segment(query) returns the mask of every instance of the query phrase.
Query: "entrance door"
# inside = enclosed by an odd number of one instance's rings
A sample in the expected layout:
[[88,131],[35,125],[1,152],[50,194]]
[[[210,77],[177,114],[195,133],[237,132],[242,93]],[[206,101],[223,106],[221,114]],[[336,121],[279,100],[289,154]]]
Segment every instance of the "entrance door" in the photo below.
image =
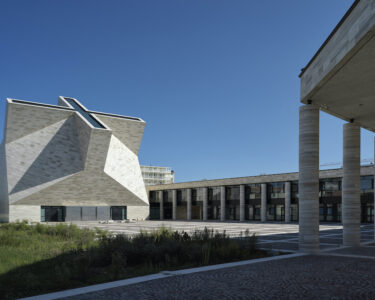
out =
[[160,203],[155,203],[151,202],[150,205],[150,219],[153,220],[159,220],[160,218]]
[[276,220],[275,207],[275,205],[267,205],[267,220],[272,221]]
[[260,220],[261,218],[261,205],[255,205],[255,209],[254,220]]
[[164,210],[164,219],[172,219],[172,202],[164,202],[163,208]]
[[44,222],[63,222],[65,219],[65,207],[53,206],[42,206],[41,209],[41,221]]
[[254,220],[254,209],[253,205],[247,205],[246,214],[246,220]]
[[126,206],[112,206],[111,209],[111,219],[114,220],[125,220],[127,217],[127,211]]
[[324,204],[321,203],[319,206],[319,217],[320,221],[325,221],[325,208]]
[[334,221],[333,216],[334,215],[333,210],[333,205],[331,204],[326,204],[326,221]]
[[362,220],[362,222],[366,223],[370,223],[374,222],[374,207],[373,205],[369,203],[366,203],[361,206]]
[[228,205],[226,208],[226,219],[231,220],[236,220],[236,206],[234,205]]
[[374,222],[374,206],[370,205],[368,205],[367,208],[367,222],[372,223]]
[[285,220],[284,205],[276,205],[276,219],[277,221],[281,221]]
[[298,221],[298,206],[294,204],[295,205],[291,205],[291,221]]

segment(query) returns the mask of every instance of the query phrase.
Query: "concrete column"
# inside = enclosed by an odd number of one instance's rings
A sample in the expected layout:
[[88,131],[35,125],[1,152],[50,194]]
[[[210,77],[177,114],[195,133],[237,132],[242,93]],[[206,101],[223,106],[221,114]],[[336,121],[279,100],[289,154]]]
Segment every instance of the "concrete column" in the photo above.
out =
[[191,220],[192,216],[192,191],[189,187],[189,189],[187,189],[187,220]]
[[245,185],[240,185],[240,221],[245,221]]
[[172,219],[175,220],[176,220],[177,208],[177,190],[173,190],[172,193]]
[[290,212],[291,200],[291,183],[289,182],[285,182],[285,204],[284,208],[285,218],[285,222],[290,222],[291,220]]
[[361,210],[360,201],[360,126],[356,123],[348,123],[343,125],[343,168],[342,191],[342,211],[343,233],[343,244],[346,246],[360,246],[360,208]]
[[299,114],[299,250],[308,253],[319,253],[319,107],[309,104],[304,106],[300,107]]
[[163,220],[164,218],[164,212],[163,197],[163,191],[159,191],[160,207],[160,220]]
[[207,221],[208,217],[207,218],[208,212],[207,214],[208,206],[208,188],[206,187],[204,188],[203,189],[203,221]]
[[262,183],[261,186],[261,222],[266,222],[267,218],[267,185],[264,183]]
[[226,218],[225,217],[226,210],[225,205],[225,197],[226,199],[225,190],[225,186],[221,186],[221,194],[220,192],[221,198],[221,221],[225,221]]

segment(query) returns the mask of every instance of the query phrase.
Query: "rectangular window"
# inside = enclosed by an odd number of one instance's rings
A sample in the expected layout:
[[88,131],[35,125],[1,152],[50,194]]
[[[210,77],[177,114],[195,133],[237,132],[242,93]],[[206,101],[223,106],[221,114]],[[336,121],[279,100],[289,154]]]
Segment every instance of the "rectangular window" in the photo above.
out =
[[285,198],[285,193],[284,182],[276,182],[274,183],[268,183],[267,186],[267,190],[268,198],[275,199]]
[[298,181],[293,181],[291,184],[291,195],[292,201],[297,201],[298,197]]
[[[185,205],[187,202],[187,190],[185,189],[181,189],[183,190],[177,190],[177,203],[178,207],[180,205]],[[192,199],[193,197],[193,191],[192,193]]]
[[227,186],[226,189],[226,200],[231,201],[239,201],[240,199],[240,186]]
[[361,190],[372,190],[373,188],[373,176],[361,176],[360,184],[361,188]]
[[334,179],[325,179],[320,181],[320,190],[322,191],[326,191],[330,192],[335,191],[340,191],[341,189],[341,179],[336,178]]
[[204,188],[197,188],[196,191],[196,196],[197,194],[196,201],[198,202],[202,202],[203,204],[204,196]]
[[165,190],[163,193],[163,202],[166,203],[172,203],[173,197],[173,191],[171,190]]
[[209,201],[220,201],[221,197],[221,188],[219,187],[210,187],[208,190],[208,195]]
[[259,184],[249,184],[251,185],[246,185],[245,190],[245,199],[248,200],[261,199],[261,185]]

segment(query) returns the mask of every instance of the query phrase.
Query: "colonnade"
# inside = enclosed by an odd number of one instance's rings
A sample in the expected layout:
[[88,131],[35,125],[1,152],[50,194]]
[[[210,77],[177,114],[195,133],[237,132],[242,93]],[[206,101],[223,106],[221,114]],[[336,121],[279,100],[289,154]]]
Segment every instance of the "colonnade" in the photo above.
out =
[[[285,222],[290,222],[291,220],[290,210],[291,204],[291,182],[285,182],[285,201],[284,205],[285,217]],[[267,222],[267,184],[262,182],[261,187],[261,222]],[[225,222],[226,218],[226,186],[220,186],[220,220]],[[245,211],[246,207],[245,202],[245,185],[241,183],[240,188],[240,202],[239,209],[240,207],[239,218],[240,221],[245,221]],[[203,221],[207,221],[208,217],[208,186],[203,188],[203,202],[202,217]],[[186,197],[187,203],[186,207],[187,207],[186,217],[187,221],[192,219],[192,191],[191,187],[186,189],[187,192]],[[172,190],[172,220],[177,220],[177,190]],[[164,210],[163,191],[159,191],[160,207],[160,219],[163,220],[164,218]]]
[[[319,115],[320,109],[310,101],[307,105],[300,107],[299,114],[299,224],[299,247],[300,251],[308,253],[318,253],[320,248],[319,239]],[[342,191],[342,212],[343,234],[343,244],[347,246],[360,246],[360,145],[360,125],[353,120],[343,125],[343,168]]]
[[[320,108],[310,102],[306,105],[300,107],[299,116],[299,177],[298,182],[299,204],[299,250],[307,253],[318,253],[320,248],[319,239],[319,118]],[[347,246],[360,246],[360,217],[361,212],[360,191],[360,125],[353,120],[343,125],[343,168],[342,191],[342,212],[343,234],[343,244]],[[285,200],[284,204],[285,222],[291,222],[291,182],[285,181]],[[261,183],[261,199],[260,218],[263,223],[267,220],[267,183]],[[240,222],[245,220],[246,186],[240,184],[239,215]],[[220,186],[220,221],[226,221],[226,186]],[[192,188],[187,188],[187,211],[186,220],[192,220]],[[203,190],[203,220],[206,221],[208,216],[208,190],[206,186]],[[176,220],[177,212],[177,191],[173,189],[172,214],[172,219]],[[163,191],[159,191],[160,207],[160,219],[164,219]]]

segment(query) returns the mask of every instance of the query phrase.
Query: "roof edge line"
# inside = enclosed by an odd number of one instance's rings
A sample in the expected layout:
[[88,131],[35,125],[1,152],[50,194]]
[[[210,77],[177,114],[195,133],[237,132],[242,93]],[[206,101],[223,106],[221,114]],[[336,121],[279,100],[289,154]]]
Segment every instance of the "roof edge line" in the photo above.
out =
[[334,35],[345,21],[354,9],[360,2],[362,0],[355,0],[354,2],[344,15],[339,22],[332,31],[320,47],[314,55],[310,60],[305,67],[302,68],[300,73],[298,76],[300,79],[302,76],[308,68],[313,62],[324,48],[332,38]]

